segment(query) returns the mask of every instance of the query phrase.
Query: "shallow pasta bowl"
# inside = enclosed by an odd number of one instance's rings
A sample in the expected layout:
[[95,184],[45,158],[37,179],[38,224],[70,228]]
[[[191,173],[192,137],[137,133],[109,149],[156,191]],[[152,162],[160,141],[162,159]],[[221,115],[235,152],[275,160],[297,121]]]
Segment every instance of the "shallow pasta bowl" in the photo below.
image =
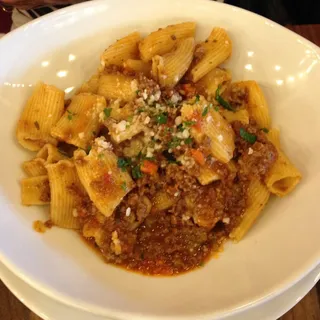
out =
[[[65,9],[30,23],[2,39],[0,43],[0,86],[2,155],[0,162],[0,260],[13,272],[35,288],[51,297],[69,305],[114,319],[208,319],[219,318],[260,303],[284,291],[310,271],[320,260],[320,217],[318,207],[320,180],[320,125],[320,111],[317,104],[320,99],[318,84],[320,80],[320,50],[308,41],[268,20],[237,8],[207,1],[177,0],[148,1],[110,0],[82,4]],[[214,25],[227,28],[233,42],[234,53],[227,65],[232,71],[234,80],[253,79],[258,81],[263,89],[269,104],[274,126],[280,127],[283,148],[303,174],[302,182],[293,193],[283,199],[273,199],[268,205],[263,214],[254,227],[238,245],[228,244],[220,258],[211,260],[205,267],[181,276],[168,278],[146,277],[107,265],[87,247],[75,232],[54,228],[41,236],[32,229],[32,221],[47,218],[46,209],[21,207],[19,181],[23,176],[20,166],[21,162],[30,158],[29,154],[18,146],[14,138],[15,125],[23,106],[35,83],[40,80],[55,85],[71,94],[97,67],[100,54],[106,46],[133,30],[138,30],[146,33],[171,23],[189,20],[198,22],[198,39],[205,39]]]

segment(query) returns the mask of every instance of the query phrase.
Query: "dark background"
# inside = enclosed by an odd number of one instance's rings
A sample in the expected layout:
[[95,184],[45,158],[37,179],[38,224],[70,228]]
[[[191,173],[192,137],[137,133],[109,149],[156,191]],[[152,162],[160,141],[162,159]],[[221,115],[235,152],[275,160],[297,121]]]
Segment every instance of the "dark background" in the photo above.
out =
[[[235,5],[262,15],[283,25],[290,24],[294,25],[299,24],[320,24],[320,0],[225,0],[225,2],[230,4]],[[3,12],[0,8],[0,33],[9,32],[11,23],[10,14]]]

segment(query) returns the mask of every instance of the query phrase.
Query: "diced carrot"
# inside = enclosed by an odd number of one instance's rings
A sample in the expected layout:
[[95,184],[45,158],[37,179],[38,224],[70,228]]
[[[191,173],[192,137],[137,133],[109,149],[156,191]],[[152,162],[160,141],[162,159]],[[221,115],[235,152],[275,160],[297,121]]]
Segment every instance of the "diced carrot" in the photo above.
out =
[[141,171],[148,174],[152,175],[156,173],[158,169],[158,165],[157,164],[153,162],[148,160],[144,160],[141,166]]
[[197,112],[194,112],[193,115],[192,119],[196,121],[196,123],[192,125],[192,128],[196,129],[199,133],[201,131],[201,127],[202,119],[201,115]]
[[202,166],[205,164],[205,158],[203,154],[200,150],[196,149],[191,149],[191,154],[193,158],[194,158],[196,162]]
[[181,86],[183,91],[184,91],[185,94],[184,95],[188,97],[190,97],[195,96],[196,92],[196,89],[194,85],[190,83],[186,83]]

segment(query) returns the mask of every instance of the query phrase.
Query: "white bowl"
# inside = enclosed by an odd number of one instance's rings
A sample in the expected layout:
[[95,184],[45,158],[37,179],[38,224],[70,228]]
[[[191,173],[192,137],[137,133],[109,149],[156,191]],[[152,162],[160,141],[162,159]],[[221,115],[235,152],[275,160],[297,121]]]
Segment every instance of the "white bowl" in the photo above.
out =
[[[159,1],[141,0],[109,0],[83,3],[60,11],[35,21],[4,37],[0,42],[0,126],[2,155],[0,162],[0,260],[12,271],[36,289],[61,302],[98,314],[118,319],[209,319],[218,318],[258,304],[284,291],[320,262],[320,218],[319,209],[320,185],[320,89],[320,50],[310,42],[266,19],[234,7],[202,0],[163,0]],[[102,50],[118,38],[134,30],[147,32],[168,24],[188,20],[198,21],[198,39],[204,39],[214,25],[227,28],[233,41],[234,53],[228,65],[233,71],[234,79],[255,79],[261,84],[269,103],[274,125],[281,128],[284,149],[303,173],[303,181],[292,194],[283,199],[273,199],[268,205],[262,216],[243,241],[236,245],[228,244],[219,259],[214,259],[203,268],[178,277],[166,278],[152,278],[125,271],[106,264],[86,246],[76,233],[55,228],[43,235],[33,232],[32,221],[47,218],[47,209],[20,206],[19,179],[23,176],[20,166],[22,161],[31,158],[29,154],[17,145],[14,136],[15,125],[23,106],[35,83],[39,80],[56,85],[70,93],[95,71]]]

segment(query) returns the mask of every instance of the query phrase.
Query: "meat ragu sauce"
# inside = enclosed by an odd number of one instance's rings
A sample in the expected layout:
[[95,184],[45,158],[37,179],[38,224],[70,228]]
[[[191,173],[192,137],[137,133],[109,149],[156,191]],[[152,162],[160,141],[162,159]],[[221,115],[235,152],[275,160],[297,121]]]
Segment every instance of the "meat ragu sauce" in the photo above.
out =
[[[236,121],[232,123],[235,139],[235,148],[232,162],[225,165],[213,157],[208,151],[206,138],[199,146],[192,137],[190,131],[200,125],[204,114],[196,116],[189,121],[182,121],[180,113],[182,105],[186,100],[190,104],[197,104],[201,99],[192,83],[181,84],[174,90],[161,91],[158,85],[142,76],[139,80],[140,86],[136,92],[137,96],[133,105],[135,117],[143,117],[147,131],[119,144],[113,144],[113,151],[118,157],[118,166],[121,170],[128,171],[135,182],[135,186],[124,198],[110,217],[103,216],[88,198],[81,198],[81,204],[77,209],[83,236],[96,244],[107,262],[146,274],[159,275],[172,275],[188,271],[202,265],[228,238],[230,233],[240,222],[247,205],[247,191],[249,182],[253,178],[263,179],[277,158],[277,150],[266,138],[264,131],[257,127],[252,120],[248,126]],[[239,110],[246,101],[246,92],[231,89],[224,92],[223,97],[235,110]],[[200,184],[198,180],[200,168],[204,164],[218,175],[220,179],[205,185]],[[218,112],[222,109],[217,102],[213,102],[208,106]],[[244,138],[241,130],[254,139],[254,141]],[[112,121],[112,115],[105,120],[108,126]],[[104,132],[106,139],[111,142],[108,132]]]

